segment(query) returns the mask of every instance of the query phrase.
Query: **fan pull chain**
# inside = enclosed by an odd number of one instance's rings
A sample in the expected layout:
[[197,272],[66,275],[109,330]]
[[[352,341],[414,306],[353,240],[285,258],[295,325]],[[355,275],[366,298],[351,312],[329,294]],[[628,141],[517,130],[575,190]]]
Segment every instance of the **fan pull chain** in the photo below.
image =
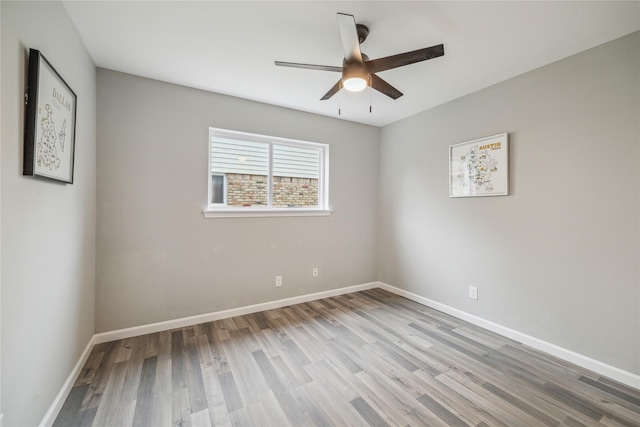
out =
[[370,74],[369,77],[369,88],[370,100],[369,105],[369,112],[372,113],[372,96],[373,92],[372,83],[372,78]]
[[338,114],[340,117],[341,113],[342,96],[342,91],[340,91],[339,94],[339,103]]

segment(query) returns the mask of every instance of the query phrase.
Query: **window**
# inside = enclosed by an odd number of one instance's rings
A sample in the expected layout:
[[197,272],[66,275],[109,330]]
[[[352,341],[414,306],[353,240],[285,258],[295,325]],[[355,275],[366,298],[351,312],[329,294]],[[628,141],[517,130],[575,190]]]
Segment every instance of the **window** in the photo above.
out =
[[208,205],[204,212],[205,217],[236,216],[315,215],[328,215],[328,145],[211,128],[209,134],[209,152]]

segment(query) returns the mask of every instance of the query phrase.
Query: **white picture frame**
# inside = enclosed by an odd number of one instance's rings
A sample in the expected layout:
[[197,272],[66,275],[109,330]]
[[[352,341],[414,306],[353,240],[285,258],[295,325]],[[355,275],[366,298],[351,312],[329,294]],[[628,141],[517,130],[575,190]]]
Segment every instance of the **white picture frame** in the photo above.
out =
[[450,198],[463,197],[502,196],[509,195],[509,170],[508,133],[504,133],[495,135],[449,146],[449,194]]

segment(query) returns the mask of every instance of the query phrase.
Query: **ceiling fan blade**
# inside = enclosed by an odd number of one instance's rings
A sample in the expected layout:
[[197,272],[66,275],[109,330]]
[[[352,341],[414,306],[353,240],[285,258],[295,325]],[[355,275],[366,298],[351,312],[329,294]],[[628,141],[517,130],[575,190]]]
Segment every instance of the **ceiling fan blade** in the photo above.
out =
[[320,99],[323,100],[327,100],[330,98],[339,91],[342,87],[342,80],[340,80]]
[[355,62],[362,63],[363,61],[360,49],[360,45],[354,16],[348,14],[338,13],[338,22],[342,45],[343,47],[345,62]]
[[365,62],[370,73],[374,73],[391,69],[430,59],[442,56],[444,55],[444,48],[443,44],[390,56]]
[[375,74],[371,74],[371,87],[388,96],[393,99],[396,99],[404,95],[398,90],[382,79]]
[[325,71],[342,72],[342,67],[333,66],[317,65],[311,64],[293,63],[289,62],[275,61],[275,65],[278,66],[307,69]]

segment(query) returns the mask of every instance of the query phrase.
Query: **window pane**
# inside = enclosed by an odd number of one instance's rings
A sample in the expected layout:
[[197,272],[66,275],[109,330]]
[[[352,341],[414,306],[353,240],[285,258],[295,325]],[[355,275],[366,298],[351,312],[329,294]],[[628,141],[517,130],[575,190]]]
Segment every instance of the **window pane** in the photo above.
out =
[[254,142],[220,138],[216,138],[212,140],[211,153],[211,172],[226,173],[268,175],[269,167],[269,145],[265,143]]
[[224,175],[211,175],[211,194],[212,198],[211,203],[216,204],[220,204],[224,203]]
[[273,195],[272,203],[273,207],[318,207],[318,185],[320,158],[320,153],[318,149],[287,146],[273,144]]
[[242,207],[268,207],[268,175],[244,174],[237,174],[227,174],[227,206]]
[[227,183],[226,192],[226,200],[227,206],[240,207],[250,207],[255,206],[266,207],[268,203],[269,144],[257,142],[238,140],[227,138],[218,137],[212,139],[211,154],[211,172],[222,174],[226,175]]

